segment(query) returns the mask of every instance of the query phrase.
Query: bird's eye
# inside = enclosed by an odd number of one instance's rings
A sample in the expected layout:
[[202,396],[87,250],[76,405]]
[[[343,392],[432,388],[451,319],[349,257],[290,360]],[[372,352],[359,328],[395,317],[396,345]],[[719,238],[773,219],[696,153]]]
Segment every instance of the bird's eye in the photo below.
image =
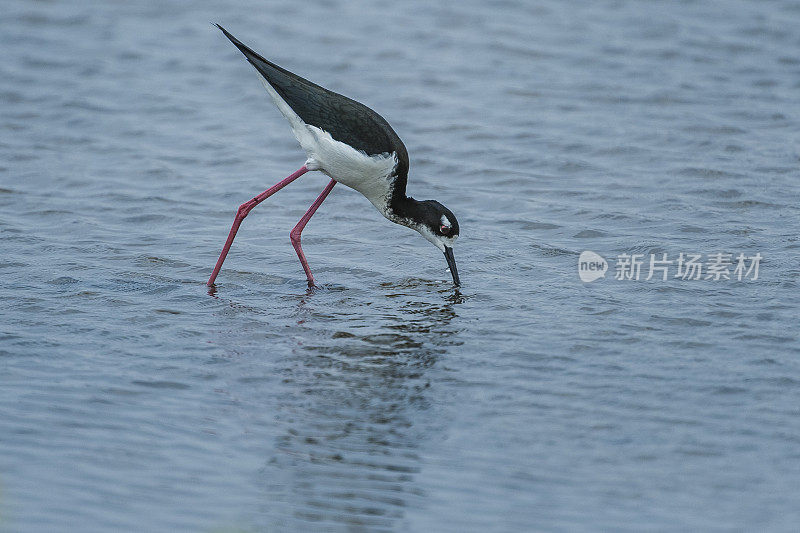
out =
[[448,218],[446,216],[442,215],[440,219],[440,225],[439,227],[440,233],[447,235],[451,231],[452,225]]

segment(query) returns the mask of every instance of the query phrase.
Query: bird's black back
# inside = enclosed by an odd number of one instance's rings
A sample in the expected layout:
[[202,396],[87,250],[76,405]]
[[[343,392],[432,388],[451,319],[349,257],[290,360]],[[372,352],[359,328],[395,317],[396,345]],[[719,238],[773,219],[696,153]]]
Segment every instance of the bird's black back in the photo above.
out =
[[405,183],[409,166],[407,150],[399,137],[384,118],[368,107],[356,101],[315,84],[267,60],[242,43],[217,23],[217,26],[269,83],[303,121],[327,132],[336,140],[347,144],[370,155],[397,153],[398,163],[395,173],[397,177],[395,194],[405,196]]

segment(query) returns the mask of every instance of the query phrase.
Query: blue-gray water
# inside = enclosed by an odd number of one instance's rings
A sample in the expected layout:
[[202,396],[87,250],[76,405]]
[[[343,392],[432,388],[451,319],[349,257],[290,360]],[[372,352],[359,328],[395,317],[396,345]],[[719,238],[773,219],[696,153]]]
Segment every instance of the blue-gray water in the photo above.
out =
[[[0,22],[0,312],[0,531],[357,531],[794,530],[800,518],[800,370],[797,332],[800,212],[800,6],[795,0],[646,2],[631,1],[273,2],[38,2],[4,0]],[[309,292],[287,234],[328,179],[311,173],[260,206],[246,220],[212,294],[204,287],[238,205],[300,167],[305,157],[243,56],[212,25],[217,21],[275,62],[376,109],[393,124],[411,153],[410,194],[440,200],[457,214],[462,229],[456,252],[464,287],[454,294],[442,254],[410,230],[388,223],[357,193],[338,186],[306,229],[303,246],[322,289]],[[614,280],[613,262],[619,254],[762,254],[758,280]],[[613,261],[605,278],[585,285],[578,278],[578,253],[590,249]]]

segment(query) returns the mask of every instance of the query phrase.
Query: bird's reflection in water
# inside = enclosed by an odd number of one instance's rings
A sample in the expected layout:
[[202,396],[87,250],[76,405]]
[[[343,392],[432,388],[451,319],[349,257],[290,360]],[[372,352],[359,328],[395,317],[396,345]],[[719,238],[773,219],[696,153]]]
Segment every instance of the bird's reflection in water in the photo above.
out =
[[450,291],[437,292],[435,287],[418,280],[408,280],[397,285],[382,284],[378,289],[352,296],[346,291],[319,294],[307,294],[298,304],[297,321],[308,326],[310,335],[301,335],[291,366],[284,369],[284,380],[289,392],[276,419],[287,428],[263,474],[272,509],[280,516],[280,523],[293,530],[320,529],[389,529],[402,520],[405,507],[419,505],[425,495],[414,488],[414,480],[421,467],[420,448],[442,429],[443,421],[435,401],[436,385],[447,371],[438,362],[457,341],[457,306],[461,299]]

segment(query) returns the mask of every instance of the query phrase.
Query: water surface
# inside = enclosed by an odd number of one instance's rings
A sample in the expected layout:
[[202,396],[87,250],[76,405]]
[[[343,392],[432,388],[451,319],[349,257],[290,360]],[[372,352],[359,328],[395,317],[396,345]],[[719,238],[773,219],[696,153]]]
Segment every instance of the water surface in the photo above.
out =
[[[794,1],[627,2],[623,1],[307,2],[36,2],[5,0],[0,25],[0,235],[0,529],[11,531],[358,531],[793,530],[800,518],[798,310],[800,111],[800,9]],[[304,232],[304,249],[321,288],[309,292],[287,234],[328,180],[312,172],[257,208],[245,222],[213,292],[204,287],[238,205],[297,169],[305,158],[248,64],[210,22],[216,20],[276,63],[379,110],[403,138],[411,156],[410,194],[438,199],[457,214],[461,229],[456,255],[464,287],[454,292],[441,254],[412,231],[386,222],[363,197],[337,186]],[[578,253],[590,249],[613,261],[619,254],[759,253],[764,257],[758,280],[613,280],[613,269],[591,285],[577,279]]]

